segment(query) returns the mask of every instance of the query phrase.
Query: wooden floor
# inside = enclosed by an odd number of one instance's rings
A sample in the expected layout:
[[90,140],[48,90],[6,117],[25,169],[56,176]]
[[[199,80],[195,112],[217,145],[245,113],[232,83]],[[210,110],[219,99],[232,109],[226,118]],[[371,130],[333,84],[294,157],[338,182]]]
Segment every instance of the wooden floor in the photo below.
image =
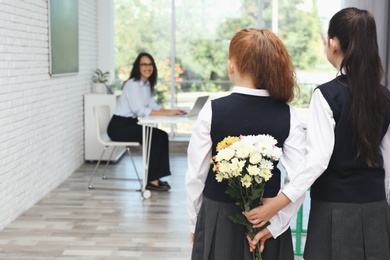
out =
[[[147,260],[151,259],[168,260],[179,260],[190,259],[191,246],[189,240],[189,232],[187,216],[185,205],[185,194],[184,179],[187,166],[186,157],[186,150],[187,144],[178,142],[171,146],[171,161],[172,176],[165,178],[171,184],[172,188],[169,192],[152,192],[152,197],[145,201],[139,192],[131,191],[125,189],[140,188],[137,182],[122,180],[103,180],[97,175],[93,184],[97,188],[92,190],[88,189],[87,185],[95,164],[87,162],[74,172],[70,178],[0,232],[0,259],[128,259]],[[128,157],[124,156],[117,163],[109,165],[109,175],[124,178],[134,174]],[[133,150],[138,169],[141,169],[141,150]]]

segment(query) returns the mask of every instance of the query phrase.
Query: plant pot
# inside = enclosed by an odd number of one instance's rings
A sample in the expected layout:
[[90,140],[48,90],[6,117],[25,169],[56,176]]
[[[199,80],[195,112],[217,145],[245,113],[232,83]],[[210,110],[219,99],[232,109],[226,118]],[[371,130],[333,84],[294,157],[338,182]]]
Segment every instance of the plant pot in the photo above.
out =
[[107,91],[106,87],[104,83],[93,83],[92,88],[92,92],[96,94],[106,94],[107,92]]

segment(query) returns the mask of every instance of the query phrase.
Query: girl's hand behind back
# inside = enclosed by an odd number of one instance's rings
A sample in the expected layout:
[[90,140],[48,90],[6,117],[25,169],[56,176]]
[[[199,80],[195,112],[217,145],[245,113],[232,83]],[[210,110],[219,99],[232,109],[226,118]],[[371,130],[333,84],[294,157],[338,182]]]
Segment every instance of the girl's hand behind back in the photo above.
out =
[[282,209],[291,202],[287,196],[282,192],[275,197],[273,198],[265,198],[261,201],[263,201],[263,205],[255,208],[247,212],[243,212],[243,214],[247,219],[250,223],[252,223],[254,228],[258,228],[263,226],[264,225],[275,215]]
[[250,223],[252,223],[254,228],[258,228],[261,227],[267,223],[278,211],[277,209],[273,208],[273,206],[272,202],[273,198],[264,198],[263,201],[263,205],[255,208],[247,212],[243,212],[243,214],[247,219]]

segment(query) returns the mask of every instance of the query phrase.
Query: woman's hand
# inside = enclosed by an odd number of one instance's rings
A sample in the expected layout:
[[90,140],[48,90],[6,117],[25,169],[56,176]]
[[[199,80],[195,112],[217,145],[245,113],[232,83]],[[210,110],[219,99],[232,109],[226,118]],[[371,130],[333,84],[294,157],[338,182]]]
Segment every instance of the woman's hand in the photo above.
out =
[[247,239],[249,244],[250,250],[250,252],[253,252],[256,248],[257,243],[260,243],[260,252],[263,252],[264,248],[265,241],[270,238],[272,237],[272,235],[267,228],[265,228],[263,229],[257,233],[253,239],[248,235],[247,234]]
[[190,235],[190,241],[193,246],[194,240],[194,233],[191,232]]
[[178,109],[162,109],[158,110],[152,110],[150,114],[150,116],[164,116],[179,115],[186,114],[188,113],[184,110]]
[[178,109],[167,109],[168,113],[168,115],[179,115],[186,114],[188,113],[184,110]]

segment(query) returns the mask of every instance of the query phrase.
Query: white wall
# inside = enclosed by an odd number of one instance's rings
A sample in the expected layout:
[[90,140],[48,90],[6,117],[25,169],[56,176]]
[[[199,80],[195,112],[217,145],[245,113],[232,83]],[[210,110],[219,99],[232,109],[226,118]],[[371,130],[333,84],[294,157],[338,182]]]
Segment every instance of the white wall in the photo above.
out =
[[115,54],[114,47],[114,11],[113,0],[98,0],[98,7],[97,11],[99,19],[98,20],[98,29],[99,27],[98,36],[98,43],[99,41],[98,49],[98,66],[101,70],[106,71],[110,71],[112,76],[114,73],[115,62],[114,55]]
[[83,136],[83,94],[91,91],[91,82],[92,72],[97,66],[97,5],[95,0],[79,0],[79,74],[71,76],[51,78],[49,72],[48,4],[48,0],[2,0],[0,4],[0,229],[7,225],[69,177],[83,162],[84,143]]

